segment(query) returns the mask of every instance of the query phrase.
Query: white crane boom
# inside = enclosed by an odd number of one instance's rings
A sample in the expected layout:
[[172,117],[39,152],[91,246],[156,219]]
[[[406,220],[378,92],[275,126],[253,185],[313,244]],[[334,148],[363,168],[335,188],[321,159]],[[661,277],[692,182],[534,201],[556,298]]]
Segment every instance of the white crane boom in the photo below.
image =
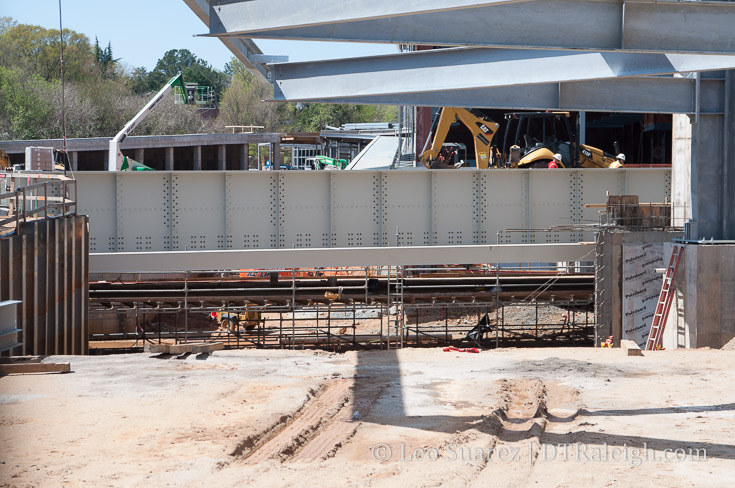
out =
[[147,116],[150,112],[157,104],[175,85],[179,85],[182,91],[184,103],[190,102],[185,85],[183,81],[181,72],[168,81],[164,86],[117,134],[109,143],[108,167],[108,171],[120,171],[123,164],[123,156],[120,147],[120,145],[124,140]]

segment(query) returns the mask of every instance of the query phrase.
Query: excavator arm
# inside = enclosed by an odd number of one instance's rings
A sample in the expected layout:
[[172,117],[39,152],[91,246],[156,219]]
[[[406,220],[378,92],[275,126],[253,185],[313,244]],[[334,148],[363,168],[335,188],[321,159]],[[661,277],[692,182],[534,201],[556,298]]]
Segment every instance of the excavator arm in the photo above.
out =
[[10,158],[6,152],[2,150],[0,150],[0,170],[6,171],[10,171],[12,170],[12,166]]
[[460,122],[468,128],[473,136],[475,147],[475,158],[478,169],[487,169],[491,159],[491,150],[490,146],[493,138],[499,127],[499,124],[487,118],[479,112],[462,108],[443,107],[432,140],[431,147],[420,155],[420,160],[429,169],[437,167],[436,163],[443,145],[445,141],[451,125],[455,122]]

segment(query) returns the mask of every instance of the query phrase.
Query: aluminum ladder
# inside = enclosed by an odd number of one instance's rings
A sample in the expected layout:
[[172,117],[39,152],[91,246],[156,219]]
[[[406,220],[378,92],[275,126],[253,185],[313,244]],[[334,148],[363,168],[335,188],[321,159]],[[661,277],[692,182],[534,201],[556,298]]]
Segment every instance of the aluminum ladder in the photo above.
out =
[[645,350],[654,350],[660,346],[662,337],[675,292],[676,286],[674,281],[681,259],[683,247],[675,245],[663,280],[652,323],[648,338],[646,344]]

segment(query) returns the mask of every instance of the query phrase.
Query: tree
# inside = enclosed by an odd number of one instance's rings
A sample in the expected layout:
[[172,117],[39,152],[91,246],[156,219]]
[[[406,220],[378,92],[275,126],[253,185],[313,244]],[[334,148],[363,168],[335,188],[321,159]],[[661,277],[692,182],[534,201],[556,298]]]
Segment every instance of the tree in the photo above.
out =
[[36,75],[28,77],[20,68],[7,68],[0,65],[0,139],[28,139],[49,137],[50,133],[48,121],[52,116],[55,108],[52,100],[53,84]]
[[272,87],[256,78],[241,62],[234,58],[225,66],[225,73],[230,73],[232,79],[230,85],[222,95],[219,116],[222,120],[223,125],[259,125],[264,126],[266,131],[280,131],[285,129],[285,121],[288,110],[285,105],[264,101],[272,98]]
[[8,30],[18,25],[17,21],[16,21],[10,17],[0,17],[0,36],[2,35]]
[[293,130],[302,131],[321,131],[329,126],[338,127],[343,124],[348,123],[393,122],[397,120],[398,109],[394,106],[385,106],[338,104],[323,104],[306,103],[293,105],[290,110],[292,118]]
[[134,69],[132,73],[129,77],[129,87],[133,94],[143,94],[149,91],[148,88],[148,73],[145,67],[139,67]]
[[229,83],[228,78],[225,74],[212,68],[207,62],[197,57],[187,49],[180,50],[174,49],[166,52],[163,57],[159,59],[154,69],[147,75],[146,86],[148,91],[157,91],[171,78],[181,72],[185,82],[194,82],[200,85],[211,86],[219,100]]
[[119,59],[113,58],[111,45],[110,41],[105,49],[100,48],[98,39],[95,37],[94,55],[95,63],[99,69],[102,77],[105,78],[109,78],[114,76],[114,68]]
[[[60,80],[60,38],[58,30],[48,29],[38,26],[22,24],[15,24],[4,19],[0,31],[0,66],[19,68],[29,75],[33,74],[39,76],[47,81]],[[66,79],[72,81],[81,80],[88,76],[94,63],[93,53],[88,38],[84,35],[64,28],[64,67]]]

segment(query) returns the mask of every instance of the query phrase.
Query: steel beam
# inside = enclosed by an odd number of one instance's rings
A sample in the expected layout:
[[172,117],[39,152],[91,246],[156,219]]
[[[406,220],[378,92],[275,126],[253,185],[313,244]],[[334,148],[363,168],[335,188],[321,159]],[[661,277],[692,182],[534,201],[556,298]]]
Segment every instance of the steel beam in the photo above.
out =
[[212,2],[210,35],[221,36],[245,35],[264,38],[371,42],[434,45],[504,47],[522,47],[544,49],[586,49],[612,51],[731,54],[735,52],[732,29],[735,24],[735,2],[625,0],[538,0],[522,2],[455,1],[412,1],[376,0],[353,2],[348,6],[341,0],[323,0],[304,2],[281,0],[230,1]]
[[[240,37],[238,38],[222,39],[223,44],[256,76],[264,82],[269,82],[269,68],[264,64],[260,60],[259,56],[263,55],[262,51],[251,39]],[[210,4],[209,0],[183,0],[208,28],[210,24]]]
[[389,55],[300,63],[274,64],[275,86],[275,98],[281,100],[328,99],[361,96],[374,96],[487,88],[508,86],[663,75],[684,72],[718,70],[735,68],[735,56],[585,52],[493,49],[479,48],[456,48]]
[[[604,203],[606,192],[616,192],[623,180],[629,192],[640,195],[642,201],[661,202],[670,196],[670,170],[664,168],[607,170],[581,169],[538,170],[374,171],[313,172],[299,171],[243,172],[187,171],[140,173],[77,172],[79,212],[90,215],[91,252],[132,252],[283,248],[368,247],[402,245],[408,246],[578,242],[592,239],[588,232],[566,226],[598,221],[597,209],[584,207],[586,203]],[[507,229],[528,229],[526,236]]]
[[556,262],[590,260],[594,259],[594,245],[576,243],[572,244],[510,244],[486,246],[435,246],[336,248],[229,250],[217,251],[187,251],[112,253],[89,253],[90,273],[150,272],[170,272],[239,269],[287,269],[295,267],[331,267],[389,265],[433,265],[469,263]]
[[312,26],[364,20],[386,19],[398,16],[411,15],[433,12],[443,12],[463,8],[509,3],[516,3],[523,0],[406,0],[399,2],[364,0],[353,0],[346,9],[344,2],[339,0],[311,0],[307,2],[296,2],[288,0],[249,1],[211,0],[209,13],[211,33],[252,32],[259,32],[277,29]]
[[393,95],[369,96],[354,96],[325,99],[296,99],[286,98],[283,93],[277,93],[276,100],[314,102],[430,106],[441,106],[533,110],[595,111],[645,113],[693,113],[695,105],[695,83],[692,79],[651,77],[532,85],[468,90],[453,90]]

